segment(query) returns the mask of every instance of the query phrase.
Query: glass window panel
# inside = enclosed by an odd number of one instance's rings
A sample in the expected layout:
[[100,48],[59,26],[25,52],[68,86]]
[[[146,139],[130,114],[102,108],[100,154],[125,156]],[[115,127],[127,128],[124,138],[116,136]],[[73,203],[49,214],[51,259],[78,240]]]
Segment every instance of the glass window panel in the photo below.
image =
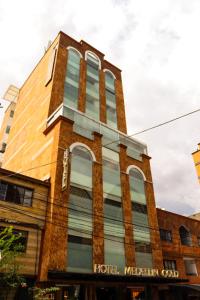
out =
[[115,237],[109,235],[105,235],[104,245],[105,251],[105,264],[113,265],[117,265],[118,269],[118,271],[122,272],[124,271],[125,263],[124,244],[124,240],[123,238]]
[[134,240],[137,241],[146,242],[150,242],[150,233],[149,228],[144,225],[145,226],[142,226],[134,225]]
[[119,146],[118,148],[119,142],[119,136],[118,132],[115,131],[109,128],[102,125],[101,126],[101,134],[103,135],[102,140],[102,144],[107,148],[114,150],[115,152],[119,152]]
[[104,201],[104,230],[105,234],[116,236],[124,237],[124,229],[123,220],[122,207],[121,202],[119,202],[106,198]]
[[117,120],[116,105],[115,88],[114,83],[115,85],[115,81],[113,77],[109,72],[105,73],[105,77],[106,95],[106,108],[107,124],[111,126],[112,127],[117,128]]
[[31,206],[32,203],[33,191],[28,189],[25,189],[24,199],[24,203],[23,204],[27,206]]
[[160,236],[161,240],[169,242],[172,242],[172,232],[170,230],[160,229]]
[[99,94],[99,68],[98,64],[99,62],[94,58],[95,59],[91,58],[88,54],[87,65],[86,85],[86,114],[91,117],[95,119],[99,120]]
[[71,186],[70,188],[69,209],[68,227],[71,229],[77,230],[78,233],[82,232],[92,232],[92,197],[91,192],[86,190]]
[[153,264],[152,255],[153,254],[149,253],[135,252],[136,267],[145,268],[153,268]]
[[77,108],[78,106],[79,87],[80,59],[80,55],[75,51],[71,49],[68,52],[68,58],[66,76],[65,80],[64,93],[64,104],[65,104],[73,108]]
[[72,154],[71,171],[71,183],[74,183],[84,187],[92,188],[92,159],[88,150],[83,147],[77,147],[73,150]]
[[170,270],[177,270],[176,264],[176,260],[164,260],[163,263],[165,269]]
[[2,181],[0,181],[0,200],[5,200],[6,198],[7,188],[8,184]]
[[197,274],[197,270],[195,260],[191,259],[184,259],[185,269],[186,275],[192,275],[196,276]]
[[146,201],[145,190],[143,177],[142,179],[140,179],[134,175],[134,177],[130,172],[130,177],[129,175],[130,180],[131,198],[132,201],[137,202],[141,204],[146,204]]
[[68,265],[67,270],[73,272],[84,272],[84,273],[93,271],[92,270],[92,240],[87,238],[74,236],[69,235],[68,238]]

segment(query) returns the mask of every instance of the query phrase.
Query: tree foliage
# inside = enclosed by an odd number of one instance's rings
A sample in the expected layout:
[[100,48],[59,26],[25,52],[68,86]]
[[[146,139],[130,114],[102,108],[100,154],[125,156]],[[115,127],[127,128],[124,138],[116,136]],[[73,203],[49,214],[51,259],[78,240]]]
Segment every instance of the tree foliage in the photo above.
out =
[[21,265],[20,264],[17,260],[17,258],[21,255],[23,250],[23,246],[19,241],[20,237],[21,239],[21,234],[14,234],[13,231],[13,227],[11,226],[0,230],[0,266],[1,278],[0,283],[1,281],[1,287],[8,288],[14,288],[24,283],[24,279],[19,273]]

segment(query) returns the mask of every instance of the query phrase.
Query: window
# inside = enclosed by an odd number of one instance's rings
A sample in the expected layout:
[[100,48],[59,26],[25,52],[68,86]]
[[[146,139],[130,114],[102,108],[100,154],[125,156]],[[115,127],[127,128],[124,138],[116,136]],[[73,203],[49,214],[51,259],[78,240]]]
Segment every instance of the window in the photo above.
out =
[[87,64],[86,83],[86,114],[91,117],[97,120],[99,120],[99,112],[100,108],[99,99],[99,60],[96,56],[91,53],[87,53]]
[[125,264],[124,241],[124,231],[123,216],[121,198],[121,190],[120,173],[119,158],[119,154],[109,149],[103,148],[103,180],[104,202],[104,242],[105,264],[118,265],[118,270],[123,271]]
[[165,260],[163,261],[164,269],[169,270],[177,270],[176,263],[176,261],[174,260]]
[[0,180],[0,200],[10,202],[27,206],[31,206],[32,203],[33,191],[32,189],[27,188],[17,185]]
[[149,225],[148,218],[148,212],[146,202],[145,188],[143,174],[137,169],[133,167],[129,170],[130,192],[132,207],[132,213],[133,233],[135,245],[135,249],[136,267],[147,267],[151,268],[153,264],[152,255],[151,242]]
[[183,226],[182,225],[179,229],[179,233],[181,241],[181,244],[186,246],[190,246],[192,245],[192,241],[190,232]]
[[115,79],[111,72],[105,72],[105,80],[106,98],[106,108],[107,124],[111,126],[112,127],[117,128],[117,120],[116,105],[115,86]]
[[9,134],[10,130],[10,126],[7,126],[6,129],[5,133],[6,131],[6,134]]
[[71,163],[70,188],[69,206],[68,215],[68,255],[67,270],[74,272],[92,272],[92,234],[93,230],[92,209],[92,169],[93,163],[91,154],[88,149],[87,149],[82,146],[77,146],[72,150]]
[[192,275],[197,276],[197,270],[195,260],[188,258],[184,258],[185,269],[186,275]]
[[14,115],[14,111],[12,109],[10,112],[10,116],[12,119]]
[[70,48],[68,51],[68,55],[67,70],[65,79],[64,92],[64,104],[72,108],[78,109],[79,87],[80,66],[80,56],[79,52],[74,49]]
[[200,246],[200,236],[198,236],[197,239],[198,246]]
[[[28,237],[28,231],[24,231],[16,229],[14,229],[13,228],[12,233],[15,235],[19,237],[14,243],[13,242],[10,248],[9,248],[11,251],[15,249],[13,248],[18,245],[23,246],[21,247],[20,247],[19,251],[22,252],[26,252]],[[0,228],[0,232],[2,232],[6,227],[1,226]]]
[[160,229],[160,237],[162,241],[172,242],[172,232],[170,230]]
[[118,198],[121,197],[121,184],[120,173],[119,158],[119,154],[113,151],[106,148],[103,148],[103,189],[105,194],[115,196]]
[[3,142],[2,145],[0,152],[3,153],[5,152],[7,144]]

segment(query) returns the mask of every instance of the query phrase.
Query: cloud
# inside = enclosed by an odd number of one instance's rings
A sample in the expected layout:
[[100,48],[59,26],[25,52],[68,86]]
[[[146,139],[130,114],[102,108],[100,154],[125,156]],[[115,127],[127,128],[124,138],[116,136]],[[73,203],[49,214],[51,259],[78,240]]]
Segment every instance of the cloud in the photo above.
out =
[[[42,55],[49,40],[53,40],[57,34],[61,30],[78,40],[83,39],[104,53],[107,60],[122,69],[129,134],[147,128],[200,107],[199,103],[200,89],[199,85],[200,53],[199,31],[200,23],[200,2],[196,0],[191,1],[185,0],[168,0],[164,1],[156,0],[116,0],[100,1],[90,0],[80,1],[74,0],[14,1],[10,0],[4,1],[0,0],[0,33],[1,37],[0,60],[1,69],[0,84],[0,96],[4,93],[8,85],[12,83],[20,87]],[[199,113],[192,116],[136,137],[148,144],[149,154],[152,158],[152,171],[155,187],[155,194],[157,202],[160,206],[185,214],[200,210],[199,200],[200,192],[191,155],[200,139],[199,130]]]

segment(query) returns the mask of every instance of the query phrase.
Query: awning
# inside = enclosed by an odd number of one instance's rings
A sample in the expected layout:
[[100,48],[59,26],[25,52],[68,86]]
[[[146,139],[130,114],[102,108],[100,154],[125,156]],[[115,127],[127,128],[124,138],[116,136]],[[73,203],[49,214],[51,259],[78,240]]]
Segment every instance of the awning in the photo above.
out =
[[111,275],[103,274],[89,273],[91,274],[76,273],[57,271],[52,270],[48,272],[48,279],[51,280],[58,281],[56,280],[69,281],[90,282],[101,283],[99,282],[120,283],[127,283],[132,284],[136,283],[147,284],[166,284],[185,283],[189,281],[187,279],[179,278],[167,278],[159,276],[142,276],[128,275],[124,276],[120,275]]

